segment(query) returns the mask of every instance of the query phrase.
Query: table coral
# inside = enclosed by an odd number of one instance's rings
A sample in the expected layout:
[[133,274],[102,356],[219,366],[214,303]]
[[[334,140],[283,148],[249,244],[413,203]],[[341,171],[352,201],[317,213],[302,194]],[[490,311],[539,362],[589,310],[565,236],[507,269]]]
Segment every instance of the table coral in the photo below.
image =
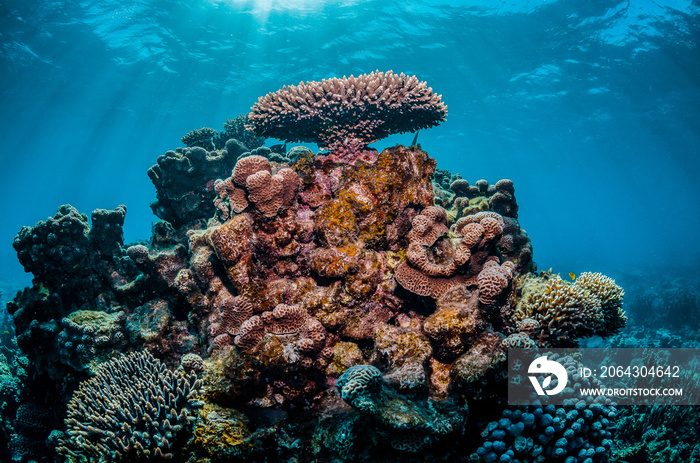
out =
[[249,113],[250,128],[258,135],[294,142],[312,142],[331,148],[346,146],[352,142],[366,144],[392,134],[418,130],[434,126],[445,120],[447,109],[440,99],[425,82],[421,82],[414,76],[375,71],[369,74],[301,83],[297,86],[285,86],[279,91],[260,97]]

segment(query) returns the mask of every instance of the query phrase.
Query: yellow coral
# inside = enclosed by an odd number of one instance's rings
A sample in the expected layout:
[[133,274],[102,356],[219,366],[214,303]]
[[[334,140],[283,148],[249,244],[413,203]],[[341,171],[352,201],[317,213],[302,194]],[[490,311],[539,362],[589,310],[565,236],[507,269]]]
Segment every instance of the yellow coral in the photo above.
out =
[[513,317],[515,323],[521,322],[526,319],[532,319],[539,323],[539,327],[534,335],[534,339],[541,345],[545,346],[562,347],[577,345],[577,339],[604,333],[606,321],[600,299],[585,286],[566,282],[558,275],[545,274],[541,277],[530,276],[522,281],[522,295],[517,304]]
[[233,409],[225,408],[212,404],[207,403],[200,409],[192,441],[193,445],[202,449],[210,456],[215,457],[226,455],[239,455],[247,453],[253,447],[250,439],[251,435],[245,415]]

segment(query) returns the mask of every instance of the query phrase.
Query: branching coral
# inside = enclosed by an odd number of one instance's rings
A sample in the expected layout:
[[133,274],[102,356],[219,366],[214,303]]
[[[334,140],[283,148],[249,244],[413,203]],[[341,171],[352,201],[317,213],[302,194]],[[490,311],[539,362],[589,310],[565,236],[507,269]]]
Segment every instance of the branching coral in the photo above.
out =
[[613,280],[598,274],[584,274],[582,279],[578,278],[573,284],[563,281],[558,275],[544,274],[544,277],[530,277],[524,280],[519,289],[522,293],[512,318],[517,323],[523,323],[530,318],[539,324],[534,330],[534,338],[540,345],[558,347],[576,346],[578,339],[593,336],[607,336],[620,330],[626,324],[626,318],[621,307],[623,291]]
[[294,142],[313,142],[325,147],[346,146],[356,141],[364,145],[392,134],[418,130],[435,126],[446,119],[447,107],[425,82],[421,82],[414,76],[377,71],[355,77],[325,79],[319,82],[313,81],[284,87],[276,92],[259,98],[249,114],[250,128],[258,135]]
[[626,324],[627,318],[622,307],[624,292],[622,288],[616,284],[614,280],[598,272],[582,272],[574,282],[578,286],[588,290],[596,296],[601,302],[601,308],[603,315],[602,328],[595,334],[605,337],[617,334]]
[[66,420],[67,436],[58,448],[59,453],[79,459],[85,458],[91,461],[131,461],[138,459],[172,457],[172,444],[177,433],[193,420],[189,411],[189,402],[198,392],[200,383],[193,374],[186,376],[179,372],[172,372],[161,362],[148,353],[132,353],[107,362],[101,366],[96,376],[82,383],[70,402]]

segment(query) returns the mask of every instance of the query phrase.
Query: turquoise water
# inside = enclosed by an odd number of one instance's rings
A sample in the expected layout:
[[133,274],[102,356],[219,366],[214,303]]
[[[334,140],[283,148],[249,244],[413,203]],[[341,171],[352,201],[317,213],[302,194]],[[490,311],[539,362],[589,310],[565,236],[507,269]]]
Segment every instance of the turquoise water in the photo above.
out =
[[[175,367],[186,353],[201,353],[210,369],[217,370],[213,351],[230,347],[242,324],[227,328],[223,316],[244,304],[246,285],[224,271],[225,258],[210,251],[212,281],[197,273],[205,303],[186,292],[186,272],[207,272],[200,255],[184,246],[206,246],[184,236],[164,233],[150,247],[128,245],[151,238],[157,218],[149,206],[157,194],[146,171],[167,151],[183,145],[180,137],[203,126],[221,130],[224,121],[249,112],[260,96],[302,82],[391,70],[424,80],[448,107],[447,121],[417,134],[418,143],[441,167],[470,181],[513,179],[520,227],[529,233],[538,270],[552,269],[569,283],[583,272],[603,272],[624,287],[628,325],[620,334],[583,341],[593,347],[700,347],[700,243],[697,237],[700,226],[700,6],[697,1],[505,1],[258,0],[122,1],[0,0],[0,217],[0,403],[6,402],[0,434],[0,459],[53,458],[67,398],[88,375],[88,364],[144,347]],[[325,408],[316,405],[336,391],[334,381],[351,363],[369,371],[378,384],[392,375],[375,369],[381,337],[369,329],[376,323],[388,338],[406,332],[421,335],[417,353],[441,347],[421,334],[435,301],[419,297],[402,283],[387,292],[367,277],[369,290],[337,305],[352,316],[370,311],[366,327],[350,317],[324,320],[330,354],[348,361],[337,372],[318,364],[328,349],[315,345],[314,375],[325,395],[309,396],[302,412],[287,403],[252,409],[254,400],[279,399],[287,377],[246,379],[236,398],[256,431],[287,429],[260,437],[257,461],[290,461],[299,441],[312,438],[342,453],[348,425],[358,443],[384,436],[360,421],[325,420],[328,439],[295,421],[308,412],[313,419],[353,401],[342,396]],[[606,430],[587,443],[596,461],[608,461],[612,438],[619,446],[611,461],[624,461],[624,451],[641,461],[700,461],[697,412],[693,407],[639,410],[630,406],[609,422],[602,414],[593,421]],[[83,213],[126,205],[125,246],[117,251],[89,248],[81,227],[59,256],[94,256],[85,269],[74,262],[31,263],[39,275],[33,286],[11,304],[14,320],[4,308],[20,288],[32,285],[11,244],[20,229],[54,215],[61,204],[70,204]],[[504,447],[501,428],[533,427],[534,417],[509,412],[488,386],[469,404],[471,416],[463,423],[465,408],[450,401],[421,409],[435,439],[449,426],[465,430],[463,436],[449,436],[412,462],[435,450],[435,461],[455,455],[467,462],[471,452],[484,449],[483,462],[497,454],[485,452],[486,439]],[[456,351],[421,358],[418,370],[430,370],[438,379],[429,388],[439,398],[440,374],[466,377],[471,364]],[[500,308],[489,315],[487,337],[509,336],[513,300],[498,292]],[[404,133],[374,142],[376,150],[410,143],[416,134]],[[381,385],[378,403],[407,404],[408,400]],[[268,271],[300,278],[290,266],[264,270],[261,263],[256,278]],[[336,276],[315,270],[319,286],[325,291]],[[250,372],[228,372],[232,385]],[[504,277],[508,290],[527,286]],[[274,307],[255,307],[270,318]],[[36,254],[49,256],[51,245]]]
[[[180,144],[180,136],[203,125],[220,129],[224,120],[248,111],[260,95],[302,81],[385,70],[417,75],[441,94],[449,109],[448,121],[419,135],[420,144],[442,167],[462,174],[467,180],[511,178],[515,183],[521,223],[531,236],[539,268],[565,272],[597,269],[618,274],[632,269],[694,263],[700,254],[695,232],[700,225],[698,173],[700,154],[700,65],[698,58],[699,7],[691,1],[569,2],[493,2],[273,1],[37,1],[29,2],[3,1],[0,48],[3,161],[0,237],[4,274],[22,273],[9,244],[20,227],[52,215],[59,204],[70,203],[82,211],[125,204],[129,208],[125,228],[127,241],[147,237],[154,218],[148,206],[156,193],[144,172],[162,152]],[[412,133],[376,142],[378,148],[411,141]]]

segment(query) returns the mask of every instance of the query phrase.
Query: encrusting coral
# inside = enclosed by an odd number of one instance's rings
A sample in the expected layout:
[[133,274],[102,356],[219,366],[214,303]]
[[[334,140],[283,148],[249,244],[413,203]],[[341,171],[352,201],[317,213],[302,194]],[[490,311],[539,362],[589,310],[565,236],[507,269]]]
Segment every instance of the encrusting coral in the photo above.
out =
[[[101,451],[105,461],[170,454],[177,461],[297,461],[400,461],[405,458],[462,461],[466,447],[479,445],[465,430],[467,411],[492,415],[503,411],[507,349],[575,345],[581,337],[616,334],[625,324],[621,288],[604,275],[584,273],[572,284],[546,272],[536,276],[530,240],[518,221],[514,183],[510,180],[468,182],[459,175],[435,168],[437,162],[418,146],[396,146],[376,152],[365,145],[390,134],[433,126],[445,119],[446,107],[425,83],[401,74],[376,72],[356,78],[330,79],[288,87],[260,99],[246,121],[260,135],[319,142],[330,151],[315,154],[308,148],[261,147],[241,117],[226,123],[224,132],[196,131],[187,138],[189,147],[166,152],[148,172],[157,190],[156,215],[168,221],[155,223],[151,240],[125,244],[122,235],[126,207],[94,211],[91,223],[72,206],[63,205],[55,216],[18,232],[14,245],[21,263],[36,279],[7,306],[16,324],[18,345],[28,357],[25,402],[14,407],[25,415],[47,403],[62,403],[77,389],[68,407],[68,435],[47,440],[49,430],[63,428],[60,413],[42,414],[41,437],[32,453],[90,459]],[[201,409],[191,414],[187,397],[201,384]],[[479,458],[508,453],[494,442]],[[144,353],[119,355],[144,349],[157,355],[163,363]]]

